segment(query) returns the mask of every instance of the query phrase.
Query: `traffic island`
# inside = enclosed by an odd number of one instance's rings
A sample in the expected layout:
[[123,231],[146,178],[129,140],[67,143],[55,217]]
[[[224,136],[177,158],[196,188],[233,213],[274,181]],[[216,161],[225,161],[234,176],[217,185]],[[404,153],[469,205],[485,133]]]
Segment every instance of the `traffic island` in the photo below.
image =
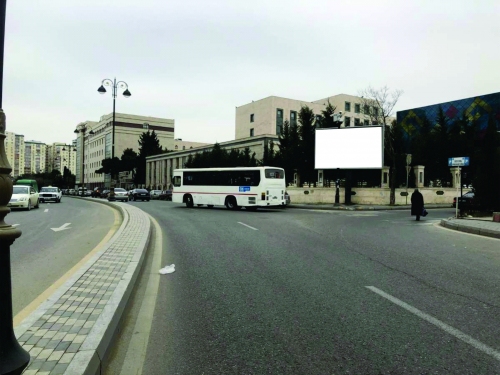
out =
[[102,202],[120,209],[124,221],[111,240],[45,302],[19,325],[14,329],[19,342],[31,355],[31,361],[23,374],[27,375],[40,373],[47,374],[98,374],[107,355],[141,268],[150,239],[151,225],[148,215],[138,208],[127,204],[113,204]]

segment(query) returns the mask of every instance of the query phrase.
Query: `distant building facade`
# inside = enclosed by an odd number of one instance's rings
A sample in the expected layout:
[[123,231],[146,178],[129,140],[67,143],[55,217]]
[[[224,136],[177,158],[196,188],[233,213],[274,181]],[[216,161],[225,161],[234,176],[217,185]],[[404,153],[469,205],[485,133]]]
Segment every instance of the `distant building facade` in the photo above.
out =
[[21,174],[31,174],[42,173],[46,171],[46,163],[47,149],[47,145],[41,142],[35,141],[25,141],[24,172]]
[[24,135],[16,134],[12,132],[6,132],[5,146],[6,150],[7,157],[10,165],[12,169],[11,175],[15,178],[20,176],[24,174],[25,164],[25,148]]
[[[110,186],[111,182],[110,177],[103,174],[96,173],[96,171],[102,167],[102,160],[112,156],[112,113],[102,116],[98,122],[88,121],[78,124],[86,125],[87,129],[85,136],[81,133],[77,133],[76,148],[76,184],[84,183],[87,188],[92,189],[95,187]],[[174,129],[175,123],[173,119],[159,118],[118,113],[115,113],[115,148],[114,157],[121,158],[124,150],[129,148],[137,152],[139,151],[139,139],[141,134],[148,131],[155,131],[160,144],[164,148],[171,150],[174,148]],[[94,134],[90,134],[91,129]]]

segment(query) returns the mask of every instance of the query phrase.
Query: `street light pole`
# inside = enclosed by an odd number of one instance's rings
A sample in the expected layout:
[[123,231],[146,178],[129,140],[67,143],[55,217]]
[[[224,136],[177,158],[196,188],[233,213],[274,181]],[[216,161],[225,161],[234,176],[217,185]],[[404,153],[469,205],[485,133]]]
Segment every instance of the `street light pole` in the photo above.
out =
[[412,155],[410,154],[406,154],[406,194],[405,198],[406,200],[406,204],[408,204],[407,200],[408,198],[408,182],[410,169],[410,165],[412,160]]
[[[111,159],[113,159],[115,155],[115,105],[117,94],[118,88],[126,90],[123,92],[124,98],[128,98],[132,95],[128,89],[128,84],[123,81],[116,81],[116,77],[113,80],[109,79],[103,79],[101,85],[97,91],[101,94],[107,93],[104,86],[111,86],[112,90],[113,103],[112,126],[112,140],[111,155]],[[112,177],[113,180],[113,176]]]
[[15,336],[13,326],[12,292],[10,254],[10,247],[16,239],[21,236],[21,231],[4,222],[5,216],[9,214],[11,210],[7,207],[12,195],[12,182],[10,175],[12,169],[8,161],[5,149],[5,144],[6,118],[2,108],[3,76],[4,46],[5,30],[6,0],[0,0],[0,375],[17,375],[22,373],[29,363],[30,359],[29,353],[22,348]]
[[[82,192],[81,194],[83,198],[84,194],[84,191],[86,191],[86,189],[84,189],[85,173],[85,152],[84,154],[85,148],[85,135],[88,128],[87,124],[83,123],[78,125],[74,132],[77,134],[80,133],[82,134],[82,186]],[[92,129],[90,129],[89,135],[93,135],[94,133]]]

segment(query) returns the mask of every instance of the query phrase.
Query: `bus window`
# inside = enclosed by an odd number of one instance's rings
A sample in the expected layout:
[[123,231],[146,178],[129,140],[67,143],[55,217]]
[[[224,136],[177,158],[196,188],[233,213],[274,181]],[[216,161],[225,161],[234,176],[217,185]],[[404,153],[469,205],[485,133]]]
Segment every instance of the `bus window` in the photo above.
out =
[[174,176],[173,179],[173,183],[174,187],[180,187],[181,185],[181,177],[179,176]]
[[282,170],[276,169],[265,169],[265,177],[271,179],[282,179],[284,178],[284,174]]

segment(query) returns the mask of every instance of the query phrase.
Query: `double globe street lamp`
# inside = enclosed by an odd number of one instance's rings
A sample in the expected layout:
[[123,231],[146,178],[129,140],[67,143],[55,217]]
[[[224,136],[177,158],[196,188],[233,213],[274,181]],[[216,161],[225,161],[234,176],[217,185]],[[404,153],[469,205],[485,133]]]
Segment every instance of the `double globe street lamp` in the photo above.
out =
[[111,141],[112,145],[111,154],[111,159],[113,159],[115,155],[115,105],[117,94],[118,89],[126,89],[123,92],[123,97],[128,98],[132,95],[128,89],[128,84],[123,81],[116,81],[116,77],[113,80],[109,79],[104,79],[101,85],[97,90],[101,95],[107,92],[104,86],[112,87],[113,107],[112,130],[112,137]]
[[82,123],[78,125],[74,132],[77,134],[80,133],[82,134],[82,151],[81,155],[82,159],[81,166],[82,164],[82,170],[81,174],[82,178],[82,194],[81,192],[82,198],[85,194],[85,190],[86,192],[84,180],[85,182],[85,135],[88,129],[90,129],[89,133],[88,134],[93,136],[94,132],[86,123]]

